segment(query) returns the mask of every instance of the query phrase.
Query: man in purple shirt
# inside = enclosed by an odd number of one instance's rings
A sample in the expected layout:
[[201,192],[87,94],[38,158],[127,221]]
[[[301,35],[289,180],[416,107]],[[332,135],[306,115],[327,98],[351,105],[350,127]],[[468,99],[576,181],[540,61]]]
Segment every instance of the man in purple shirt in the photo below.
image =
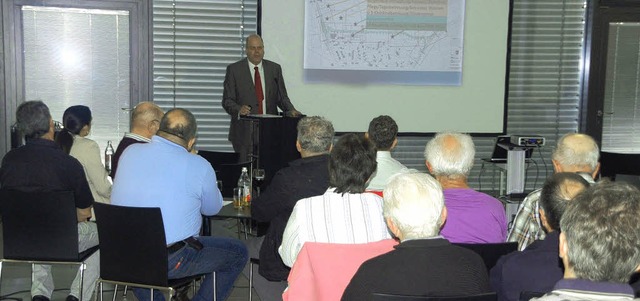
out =
[[449,212],[449,216],[440,234],[453,243],[493,243],[504,242],[507,234],[507,225],[505,211],[501,202],[486,194],[473,190],[468,186],[467,177],[474,164],[475,147],[471,137],[467,134],[455,133],[440,133],[427,143],[424,153],[428,170],[440,183],[444,190],[445,204]]

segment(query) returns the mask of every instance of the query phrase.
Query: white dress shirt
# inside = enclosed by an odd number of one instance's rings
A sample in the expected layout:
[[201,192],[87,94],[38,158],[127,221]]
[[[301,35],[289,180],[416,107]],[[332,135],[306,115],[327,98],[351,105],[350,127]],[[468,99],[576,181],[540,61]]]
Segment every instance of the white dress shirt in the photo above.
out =
[[335,188],[330,188],[322,195],[299,200],[295,206],[286,226],[283,236],[282,244],[279,249],[279,254],[287,266],[292,266],[295,261],[300,250],[305,242],[346,243],[366,243],[391,238],[382,214],[382,198],[375,194],[371,193],[352,194],[348,193],[342,194],[334,192]]
[[372,177],[366,190],[372,190],[381,191],[385,188],[389,178],[397,173],[409,171],[406,167],[398,161],[392,158],[390,151],[377,151],[376,159],[377,163],[377,168]]

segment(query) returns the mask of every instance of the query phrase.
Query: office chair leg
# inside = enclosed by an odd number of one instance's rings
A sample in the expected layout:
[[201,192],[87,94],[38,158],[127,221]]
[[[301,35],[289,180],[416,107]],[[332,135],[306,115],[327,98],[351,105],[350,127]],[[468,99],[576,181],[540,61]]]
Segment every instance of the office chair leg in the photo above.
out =
[[[114,286],[114,290],[113,294],[112,301],[116,301],[116,298],[118,289],[118,285],[116,283]],[[126,289],[126,286],[125,287]]]
[[0,283],[1,285],[2,268],[3,262],[4,261],[0,260]]
[[102,301],[103,301],[103,283],[100,281],[98,281],[98,287],[99,299],[97,300]]
[[214,271],[212,276],[213,286],[213,301],[217,301],[217,290],[216,283],[217,285],[216,276],[216,272]]
[[83,301],[83,285],[84,275],[84,271],[86,267],[86,264],[83,262],[80,266],[80,277],[81,275],[80,283],[79,296],[78,297],[79,301]]
[[250,269],[249,286],[249,301],[252,301],[252,297],[253,279],[253,262],[250,261]]
[[150,295],[150,301],[154,301],[154,290],[152,287],[150,290],[151,297]]
[[127,296],[128,291],[128,287],[129,286],[125,285],[123,293],[123,298]]

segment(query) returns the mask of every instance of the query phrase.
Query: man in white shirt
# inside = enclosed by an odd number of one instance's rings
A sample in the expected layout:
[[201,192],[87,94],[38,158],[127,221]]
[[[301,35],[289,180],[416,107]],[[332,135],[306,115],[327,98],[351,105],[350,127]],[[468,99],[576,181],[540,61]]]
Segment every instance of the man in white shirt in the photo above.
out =
[[391,157],[391,151],[397,144],[397,139],[398,127],[395,121],[390,116],[382,115],[375,118],[370,122],[368,130],[365,136],[374,143],[377,150],[376,158],[377,164],[377,168],[372,177],[367,187],[367,190],[378,191],[384,190],[388,180],[392,176],[397,173],[407,171],[407,168],[401,163]]

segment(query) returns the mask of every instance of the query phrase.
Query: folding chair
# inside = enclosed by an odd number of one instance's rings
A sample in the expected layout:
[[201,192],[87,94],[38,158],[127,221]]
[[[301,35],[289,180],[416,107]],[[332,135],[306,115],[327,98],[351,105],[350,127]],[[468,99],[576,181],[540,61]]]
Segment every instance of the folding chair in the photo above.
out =
[[[151,290],[151,300],[153,301],[154,290],[167,291],[169,301],[175,294],[177,288],[191,283],[195,284],[195,280],[205,275],[195,275],[178,279],[168,279],[168,254],[163,222],[160,208],[150,208],[128,207],[96,203],[94,207],[101,244],[99,291],[101,301],[103,293],[103,283],[109,283],[115,285],[114,292],[114,300],[117,293],[118,285],[147,288]],[[216,300],[216,278],[213,274],[214,301]]]
[[0,281],[3,263],[23,263],[49,265],[59,264],[64,265],[77,265],[80,269],[80,293],[79,300],[82,301],[84,273],[86,266],[85,260],[98,250],[98,245],[79,253],[78,242],[78,227],[77,216],[73,192],[69,191],[51,192],[26,192],[2,189],[0,193],[0,204],[3,227],[3,242],[4,258],[0,260]]

